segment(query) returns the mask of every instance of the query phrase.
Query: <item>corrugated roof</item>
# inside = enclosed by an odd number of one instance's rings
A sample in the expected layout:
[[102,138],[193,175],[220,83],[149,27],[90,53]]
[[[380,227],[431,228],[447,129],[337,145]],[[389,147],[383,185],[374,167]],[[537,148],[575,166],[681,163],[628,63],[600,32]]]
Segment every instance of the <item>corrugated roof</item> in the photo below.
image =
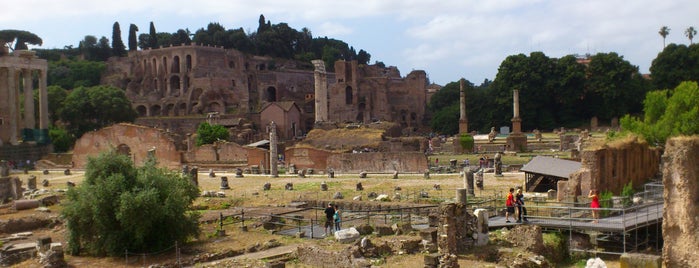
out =
[[540,156],[536,156],[528,163],[523,166],[520,170],[521,171],[541,174],[563,178],[569,178],[570,174],[578,171],[581,167],[581,163],[579,162],[561,159],[550,157]]
[[249,144],[248,144],[244,146],[253,147],[262,147],[269,146],[270,141],[265,139],[266,140],[262,140]]
[[290,111],[295,105],[300,112],[300,108],[298,108],[298,104],[297,106],[294,101],[279,101],[277,102],[272,102],[268,103],[261,108],[260,111],[261,112],[271,105],[276,105],[286,112]]

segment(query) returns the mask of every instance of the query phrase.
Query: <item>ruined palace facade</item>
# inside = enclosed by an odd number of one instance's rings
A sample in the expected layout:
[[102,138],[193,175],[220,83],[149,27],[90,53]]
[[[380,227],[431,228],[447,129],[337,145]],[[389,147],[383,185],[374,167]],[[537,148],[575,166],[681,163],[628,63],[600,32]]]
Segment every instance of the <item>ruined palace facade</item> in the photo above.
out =
[[[298,122],[276,122],[289,128],[278,130],[289,134],[279,138],[288,139],[307,133],[315,123],[316,83],[310,62],[306,63],[283,59],[250,55],[234,49],[197,45],[183,45],[164,48],[130,51],[128,57],[110,58],[102,83],[123,88],[140,118],[184,118],[203,117],[208,113],[217,113],[223,118],[245,118],[251,120],[259,130],[264,129],[260,117],[262,109],[275,102],[293,102],[301,110]],[[368,122],[379,120],[399,122],[405,127],[422,127],[426,105],[426,75],[424,71],[413,71],[403,79],[395,67],[384,68],[373,65],[360,65],[355,61],[337,61],[335,65],[336,73],[324,73],[326,89],[325,95],[329,122]],[[175,126],[159,124],[158,127],[169,129],[180,134],[193,133],[195,129],[179,129]]]

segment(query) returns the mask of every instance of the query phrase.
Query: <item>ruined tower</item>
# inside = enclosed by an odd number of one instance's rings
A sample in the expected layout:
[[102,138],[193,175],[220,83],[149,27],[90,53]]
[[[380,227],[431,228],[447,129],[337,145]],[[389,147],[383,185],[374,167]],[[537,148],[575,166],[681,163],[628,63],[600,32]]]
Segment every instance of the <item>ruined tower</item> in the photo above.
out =
[[313,60],[312,62],[315,67],[314,73],[315,87],[315,122],[323,122],[328,121],[328,94],[327,75],[325,67],[323,60]]
[[468,123],[466,107],[466,98],[465,83],[465,79],[461,77],[460,82],[460,108],[459,129],[459,134],[467,134],[468,132]]
[[519,152],[526,151],[527,147],[527,136],[522,133],[521,126],[521,121],[519,107],[519,90],[515,89],[513,92],[513,108],[512,129],[512,133],[509,134],[506,141],[507,146],[507,150]]

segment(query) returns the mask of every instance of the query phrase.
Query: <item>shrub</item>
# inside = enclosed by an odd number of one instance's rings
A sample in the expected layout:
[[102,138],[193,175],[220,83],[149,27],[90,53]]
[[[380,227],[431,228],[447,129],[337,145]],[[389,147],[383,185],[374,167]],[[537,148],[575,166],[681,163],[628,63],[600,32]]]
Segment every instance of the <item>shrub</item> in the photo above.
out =
[[473,150],[475,141],[474,142],[474,138],[471,135],[467,134],[461,134],[459,138],[459,143],[462,149],[467,152],[471,152]]

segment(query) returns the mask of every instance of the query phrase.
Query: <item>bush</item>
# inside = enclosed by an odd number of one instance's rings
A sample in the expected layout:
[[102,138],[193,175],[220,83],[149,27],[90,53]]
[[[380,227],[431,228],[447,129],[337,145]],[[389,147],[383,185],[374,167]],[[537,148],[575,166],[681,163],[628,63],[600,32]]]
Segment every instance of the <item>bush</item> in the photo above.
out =
[[467,134],[461,134],[459,138],[459,143],[462,149],[467,152],[471,152],[473,150],[475,141],[474,142],[474,138],[471,135]]
[[229,136],[229,132],[224,126],[220,125],[212,125],[208,123],[204,122],[204,123],[200,124],[197,130],[196,145],[199,146],[206,144],[211,144],[219,140],[228,140]]
[[624,207],[627,207],[633,204],[633,197],[635,193],[635,191],[633,187],[632,181],[630,181],[623,187],[621,195],[623,198],[623,203]]
[[113,150],[93,158],[89,158],[83,183],[68,190],[66,204],[62,213],[68,229],[68,254],[78,255],[83,251],[90,255],[101,256],[121,256],[127,250],[131,251],[150,252],[161,250],[172,245],[177,241],[181,243],[199,234],[198,219],[199,215],[188,210],[193,201],[199,194],[198,188],[180,174],[156,167],[154,161],[148,161],[144,167],[136,168],[128,156],[118,154]]
[[[612,208],[613,204],[612,200],[613,194],[611,191],[604,191],[600,193],[599,198],[600,206],[603,208]],[[600,212],[600,217],[605,217],[609,215],[610,211],[610,210],[605,209],[601,209]]]

